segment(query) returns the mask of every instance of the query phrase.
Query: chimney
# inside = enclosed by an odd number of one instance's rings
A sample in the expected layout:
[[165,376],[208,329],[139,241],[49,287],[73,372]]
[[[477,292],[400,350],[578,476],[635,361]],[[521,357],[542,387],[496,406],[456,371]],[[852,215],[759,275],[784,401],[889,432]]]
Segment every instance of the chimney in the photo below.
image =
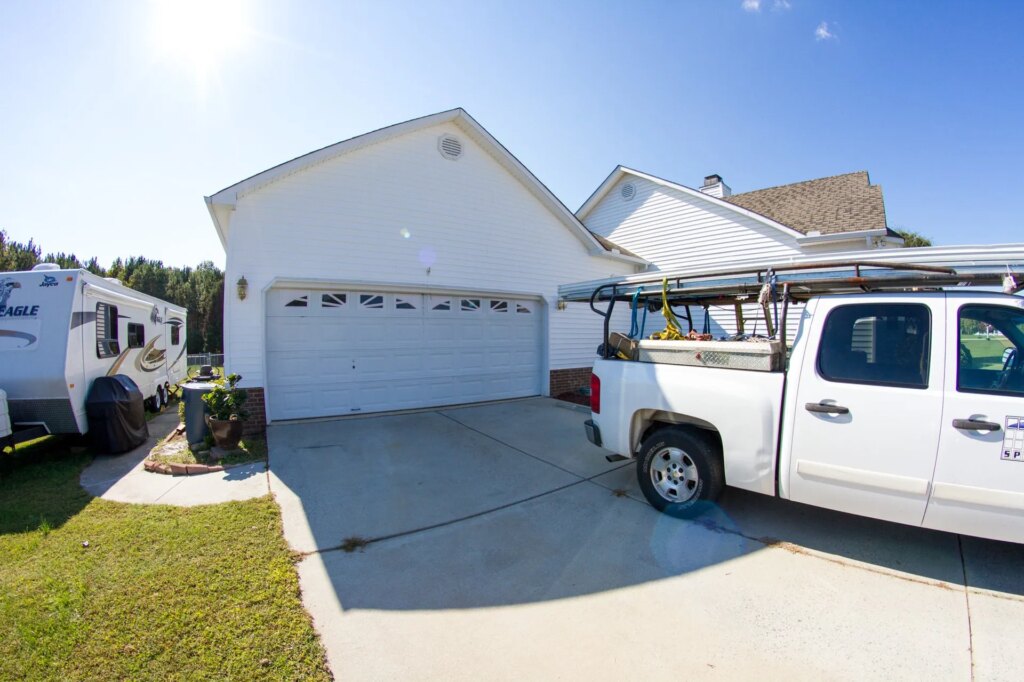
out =
[[699,191],[717,198],[722,198],[731,196],[732,192],[730,187],[724,183],[721,176],[714,174],[704,177],[704,182]]

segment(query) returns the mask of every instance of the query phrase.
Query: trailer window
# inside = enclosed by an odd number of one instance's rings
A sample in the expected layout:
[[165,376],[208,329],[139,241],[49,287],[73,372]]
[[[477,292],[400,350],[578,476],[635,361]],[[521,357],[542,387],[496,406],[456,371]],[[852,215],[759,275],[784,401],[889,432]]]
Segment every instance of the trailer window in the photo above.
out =
[[173,345],[179,345],[180,341],[180,327],[177,325],[171,327],[170,336],[172,346]]
[[145,342],[144,326],[142,324],[132,323],[128,323],[127,327],[128,339],[128,348],[139,348],[143,346]]
[[96,331],[97,355],[100,359],[119,356],[120,352],[118,337],[118,307],[105,303],[97,303],[96,310]]
[[926,305],[914,304],[883,304],[842,305],[831,311],[825,323],[818,355],[818,372],[826,380],[836,382],[886,385],[913,388],[927,388],[930,356],[930,313]]

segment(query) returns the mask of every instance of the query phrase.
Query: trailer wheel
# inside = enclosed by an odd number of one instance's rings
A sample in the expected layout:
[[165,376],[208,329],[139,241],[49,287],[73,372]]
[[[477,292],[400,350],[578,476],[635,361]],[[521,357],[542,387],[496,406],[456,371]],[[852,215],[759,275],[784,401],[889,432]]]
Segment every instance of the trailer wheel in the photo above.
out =
[[676,427],[665,427],[652,433],[643,441],[637,461],[637,474],[639,486],[650,504],[664,513],[681,518],[690,518],[701,514],[719,497],[724,487],[724,470],[720,455],[711,443],[684,428]]

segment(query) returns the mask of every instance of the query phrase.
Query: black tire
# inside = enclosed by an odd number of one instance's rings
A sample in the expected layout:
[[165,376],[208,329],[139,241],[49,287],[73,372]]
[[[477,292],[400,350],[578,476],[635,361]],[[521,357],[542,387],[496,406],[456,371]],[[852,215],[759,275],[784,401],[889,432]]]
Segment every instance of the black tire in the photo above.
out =
[[[720,454],[710,440],[682,427],[666,427],[652,433],[642,442],[637,462],[637,476],[639,485],[648,502],[658,510],[677,518],[691,518],[704,512],[719,498],[724,487],[724,470]],[[652,475],[652,468],[657,471]]]

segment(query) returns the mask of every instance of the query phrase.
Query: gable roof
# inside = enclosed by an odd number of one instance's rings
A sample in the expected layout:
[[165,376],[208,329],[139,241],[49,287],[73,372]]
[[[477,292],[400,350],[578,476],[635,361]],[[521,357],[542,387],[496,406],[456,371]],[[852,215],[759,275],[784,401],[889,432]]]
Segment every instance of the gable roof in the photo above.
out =
[[278,180],[347,153],[403,135],[449,122],[457,126],[486,151],[515,178],[576,236],[592,255],[644,265],[648,262],[592,234],[558,198],[497,140],[461,107],[399,123],[342,141],[305,154],[244,179],[205,198],[208,208],[222,244],[226,248],[231,216],[238,199]]
[[586,216],[590,213],[623,177],[628,175],[647,180],[658,185],[671,189],[691,197],[705,201],[714,206],[726,209],[734,213],[738,213],[790,236],[796,238],[802,237],[803,233],[794,230],[786,225],[761,214],[727,202],[698,190],[620,165],[619,164],[576,212],[576,216],[581,220],[585,220]]
[[[578,218],[583,221],[625,175],[641,178],[750,218],[808,244],[823,241],[847,240],[896,234],[885,225],[885,216],[880,185],[870,185],[866,171],[807,181],[734,195],[721,199],[692,188],[620,165],[616,167],[576,212]],[[823,215],[824,223],[819,226],[814,222],[821,212],[831,210],[831,217]]]
[[886,218],[881,186],[871,184],[867,170],[800,182],[742,193],[724,197],[724,201],[750,210],[807,234],[816,231],[823,235],[857,231],[887,229]]

